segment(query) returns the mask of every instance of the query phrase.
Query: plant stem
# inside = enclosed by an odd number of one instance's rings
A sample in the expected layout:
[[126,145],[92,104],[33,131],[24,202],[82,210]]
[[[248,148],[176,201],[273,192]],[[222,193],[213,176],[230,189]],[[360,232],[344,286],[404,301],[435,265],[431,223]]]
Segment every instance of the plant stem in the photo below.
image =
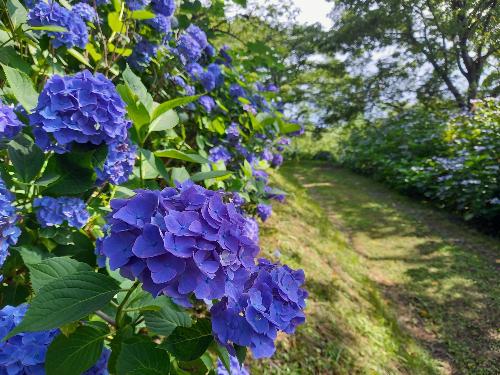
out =
[[135,281],[131,288],[129,289],[122,302],[119,306],[117,310],[116,316],[116,320],[117,326],[118,328],[122,326],[124,315],[125,312],[123,311],[129,299],[134,291],[139,287],[140,283],[139,281]]

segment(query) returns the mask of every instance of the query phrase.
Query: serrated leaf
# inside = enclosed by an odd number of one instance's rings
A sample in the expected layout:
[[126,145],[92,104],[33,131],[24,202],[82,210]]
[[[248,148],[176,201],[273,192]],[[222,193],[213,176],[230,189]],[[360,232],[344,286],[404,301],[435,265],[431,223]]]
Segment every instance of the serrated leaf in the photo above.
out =
[[192,323],[190,316],[176,305],[167,297],[163,297],[157,304],[160,309],[159,311],[149,311],[144,313],[146,326],[154,333],[159,335],[168,336],[178,327],[190,327]]
[[219,171],[199,172],[191,176],[191,180],[194,182],[204,181],[204,180],[216,178],[225,177],[230,175],[233,173],[230,171],[225,170],[221,170]]
[[32,139],[26,135],[21,133],[14,139],[8,143],[7,151],[10,159],[15,169],[15,173],[21,181],[27,183],[33,180],[38,174],[42,168],[45,160],[44,152],[39,147],[35,145]]
[[182,160],[202,164],[209,163],[209,160],[205,158],[198,154],[192,153],[188,153],[181,151],[173,149],[169,149],[165,150],[156,151],[154,154],[159,157],[162,157]]
[[176,98],[162,103],[155,108],[151,116],[153,120],[157,118],[163,114],[164,113],[180,106],[188,104],[198,99],[202,95],[193,95],[195,96],[191,96]]
[[182,361],[191,361],[201,357],[208,348],[212,342],[213,338],[210,320],[208,319],[200,319],[192,327],[177,327],[165,340],[159,347],[166,350],[172,354],[173,356]]
[[158,349],[154,343],[148,340],[140,338],[129,341],[126,341],[121,344],[121,350],[116,362],[116,370],[119,375],[164,375],[169,373],[170,369],[170,361],[169,356],[164,350]]
[[7,81],[14,95],[29,114],[36,107],[38,99],[38,94],[34,88],[31,79],[23,72],[5,65],[1,64],[5,73]]
[[81,326],[68,336],[60,335],[55,338],[48,348],[45,360],[45,369],[47,375],[80,375],[94,365],[99,359],[102,353],[104,338],[108,335],[108,331],[103,331],[90,326]]
[[32,332],[49,330],[80,319],[101,308],[107,304],[120,289],[119,285],[115,280],[108,276],[90,271],[86,271],[61,277],[45,285],[33,299],[22,322],[11,331],[4,339],[5,340],[21,332]]
[[32,287],[36,294],[42,287],[63,276],[74,274],[83,271],[91,271],[90,266],[85,263],[79,262],[68,257],[54,257],[42,261],[42,262],[35,264],[28,264],[27,266],[30,272],[30,278]]

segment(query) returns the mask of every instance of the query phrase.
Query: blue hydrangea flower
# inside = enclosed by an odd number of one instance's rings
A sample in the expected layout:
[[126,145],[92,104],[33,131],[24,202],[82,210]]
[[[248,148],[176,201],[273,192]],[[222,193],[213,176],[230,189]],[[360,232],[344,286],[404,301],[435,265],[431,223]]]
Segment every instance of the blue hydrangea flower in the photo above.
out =
[[17,117],[13,110],[10,106],[3,104],[0,100],[0,140],[5,139],[12,139],[22,130],[23,124]]
[[206,35],[200,28],[195,25],[191,24],[186,30],[180,37],[177,44],[177,50],[184,64],[198,61],[201,57],[205,48],[207,47],[208,43]]
[[[257,181],[262,181],[267,183],[267,182],[269,179],[269,175],[264,171],[259,169],[253,168],[253,175]],[[250,158],[249,162],[253,161]],[[252,156],[251,154],[250,157]]]
[[269,84],[266,88],[267,91],[272,92],[278,92],[279,90],[278,86],[274,84]]
[[226,135],[228,140],[232,142],[236,141],[240,139],[240,131],[239,127],[237,123],[234,122],[230,124],[230,125],[226,130]]
[[222,161],[225,163],[231,161],[232,157],[231,153],[223,146],[217,146],[212,148],[209,152],[209,156],[208,158],[211,162],[216,163],[220,161]]
[[287,266],[283,266],[261,259],[256,269],[245,283],[242,292],[236,295],[237,298],[225,297],[211,308],[212,324],[212,330],[218,341],[225,345],[232,343],[250,347],[254,357],[258,359],[272,356],[275,350],[274,342],[279,331],[290,334],[295,332],[297,326],[305,321],[304,309],[306,305],[307,292],[301,288],[305,280],[303,270],[293,270]]
[[21,233],[20,229],[16,225],[19,219],[16,210],[12,204],[14,200],[14,196],[7,188],[3,180],[0,177],[0,267],[3,265],[9,253],[8,251],[9,247],[16,244]]
[[47,82],[39,97],[37,106],[30,116],[30,120],[37,145],[44,150],[54,150],[61,153],[66,152],[70,149],[73,142],[80,143],[90,143],[96,145],[118,141],[124,141],[127,137],[127,129],[132,125],[125,117],[126,113],[125,104],[119,96],[113,83],[100,73],[92,74],[87,69],[72,76],[64,76],[54,75]]
[[275,200],[281,203],[283,203],[284,202],[286,197],[285,196],[284,194],[275,192],[270,186],[266,186],[264,189],[266,194],[266,198]]
[[[95,0],[96,5],[98,6],[105,5],[110,3],[110,0]],[[85,2],[92,4],[94,3],[94,0],[85,0]]]
[[283,145],[290,145],[291,143],[291,139],[287,137],[283,137],[278,140],[278,144]]
[[[14,336],[5,341],[0,341],[0,375],[45,375],[45,360],[47,349],[56,336],[60,334],[58,329],[48,331],[21,333]],[[28,308],[28,304],[23,304],[16,307],[10,306],[5,306],[0,312],[0,339],[4,337],[21,322]],[[107,368],[107,364],[110,354],[110,350],[105,348],[103,351],[99,360],[94,366],[81,375],[109,375]]]
[[170,33],[171,29],[171,23],[170,18],[167,17],[161,14],[159,14],[155,17],[151,19],[145,20],[145,23],[152,27],[153,29],[161,34],[167,35]]
[[248,217],[246,220],[244,231],[244,234],[249,238],[256,243],[260,242],[259,241],[259,227],[258,223],[254,218]]
[[230,361],[230,372],[228,372],[226,368],[223,364],[219,359],[217,363],[218,364],[217,371],[217,375],[250,375],[250,374],[247,368],[243,365],[241,365],[236,357],[230,355],[229,357]]
[[213,110],[216,106],[216,104],[213,98],[209,97],[211,96],[204,95],[198,99],[198,102],[204,107],[205,111],[209,113],[213,111]]
[[94,8],[88,4],[86,3],[80,2],[72,6],[72,12],[77,14],[84,20],[89,22],[97,19],[97,14]]
[[84,48],[88,42],[88,31],[85,22],[79,14],[66,9],[54,1],[45,2],[44,0],[40,0],[33,6],[28,15],[28,24],[31,26],[47,26],[51,25],[60,26],[66,28],[67,32],[46,32],[52,39],[53,46],[57,48],[61,46],[65,46],[69,48],[75,47]]
[[236,84],[231,84],[229,91],[230,95],[233,99],[237,99],[240,97],[245,97],[247,96],[245,91],[240,85]]
[[200,80],[203,87],[207,92],[214,90],[216,86],[215,77],[210,71],[204,71],[201,75]]
[[155,44],[144,38],[141,39],[135,46],[131,55],[127,59],[128,64],[135,70],[141,71],[148,67],[152,59],[156,57],[159,49],[159,45]]
[[107,181],[115,185],[119,185],[127,181],[131,173],[132,173],[135,162],[137,151],[137,147],[129,141],[124,142],[117,142],[111,143],[108,147],[108,154],[102,169],[96,167],[97,181],[100,184]]
[[262,159],[270,163],[273,159],[273,155],[270,149],[269,148],[265,148],[262,153],[261,155]]
[[216,50],[211,44],[208,44],[204,51],[206,55],[210,58],[213,58],[216,54],[217,51]]
[[219,50],[219,54],[223,59],[224,64],[230,66],[232,63],[232,57],[228,54],[229,48],[230,50],[229,46],[225,45]]
[[281,154],[277,153],[275,154],[274,154],[272,159],[271,164],[273,167],[278,167],[282,165],[283,161],[283,156]]
[[272,206],[262,203],[261,203],[257,205],[257,214],[260,218],[262,221],[266,221],[271,215],[272,211]]
[[134,10],[138,10],[143,9],[147,6],[148,6],[151,1],[152,0],[127,0],[125,1],[129,9]]
[[[5,341],[0,341],[0,374],[13,375],[38,374],[45,374],[44,367],[45,357],[47,349],[54,338],[58,334],[58,330],[50,330],[50,331],[23,333],[18,334]],[[4,337],[22,321],[28,307],[27,303],[17,307],[5,306],[0,312],[0,337]]]
[[58,198],[46,197],[35,198],[33,205],[33,207],[37,209],[36,214],[38,221],[42,227],[46,227],[60,225],[66,221],[70,227],[81,228],[88,222],[90,216],[84,201],[78,198],[74,198],[62,197]]
[[200,80],[201,77],[204,71],[202,66],[195,62],[194,63],[190,63],[186,65],[186,70],[189,76],[192,80],[196,81]]
[[167,17],[171,17],[174,13],[176,7],[175,0],[152,0],[151,3],[152,8],[155,13],[160,14]]
[[109,233],[103,240],[100,252],[108,258],[111,269],[119,269],[122,275],[130,279],[139,279],[143,284],[143,288],[154,296],[165,294],[173,298],[175,302],[184,306],[190,306],[189,296],[193,294],[197,299],[218,299],[229,294],[234,295],[237,281],[249,274],[247,270],[254,267],[254,259],[259,251],[259,246],[244,234],[246,221],[233,204],[224,202],[225,196],[222,192],[209,190],[188,181],[175,188],[167,188],[162,191],[139,190],[136,195],[128,199],[116,199],[111,201],[112,213],[108,216]]

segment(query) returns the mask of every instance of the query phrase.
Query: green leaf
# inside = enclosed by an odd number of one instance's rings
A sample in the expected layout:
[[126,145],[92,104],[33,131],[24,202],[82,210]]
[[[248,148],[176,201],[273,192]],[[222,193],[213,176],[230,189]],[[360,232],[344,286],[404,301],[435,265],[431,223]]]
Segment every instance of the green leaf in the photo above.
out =
[[231,373],[231,367],[229,354],[228,350],[224,347],[216,343],[215,348],[219,358],[227,370],[230,375]]
[[155,18],[156,15],[153,13],[149,11],[145,10],[136,10],[131,12],[130,16],[132,19],[141,20],[145,20]]
[[202,164],[209,163],[207,159],[198,154],[192,153],[185,153],[185,152],[173,149],[169,149],[165,150],[155,151],[155,156],[162,157],[176,159]]
[[126,28],[123,22],[121,21],[119,12],[109,12],[108,15],[107,20],[108,18],[108,24],[112,31],[116,33],[121,33],[125,32]]
[[175,182],[179,182],[181,183],[191,178],[188,171],[183,167],[179,167],[181,168],[172,168],[171,177],[171,183],[175,185]]
[[108,331],[103,331],[90,326],[81,326],[67,337],[62,334],[58,335],[50,345],[47,351],[45,361],[45,368],[47,375],[80,375],[94,365],[99,359],[102,353],[104,338],[108,335]]
[[200,172],[191,176],[191,180],[194,182],[204,181],[204,180],[223,177],[231,175],[233,173],[230,171],[225,170],[222,170],[218,171]]
[[27,11],[21,3],[17,0],[7,0],[7,9],[14,26],[14,28],[16,28],[22,24],[26,23],[27,21],[27,15],[28,15]]
[[167,297],[161,297],[161,301],[157,304],[161,310],[157,311],[149,311],[144,313],[146,326],[154,333],[159,335],[168,336],[178,327],[190,327],[192,323],[190,316],[180,308]]
[[280,132],[283,134],[285,134],[295,132],[300,130],[301,128],[302,127],[298,124],[292,123],[288,123],[283,121],[279,121]]
[[138,97],[140,101],[148,111],[152,108],[153,104],[153,99],[139,77],[135,75],[128,65],[122,74],[123,79],[128,86],[134,94]]
[[163,113],[152,121],[149,127],[148,133],[153,132],[168,130],[173,128],[178,125],[179,121],[179,117],[175,111],[171,110]]
[[31,30],[40,31],[59,32],[68,32],[68,29],[64,27],[56,25],[48,25],[44,26],[31,26],[30,28]]
[[165,351],[158,349],[154,343],[148,340],[136,338],[132,340],[123,342],[121,346],[121,350],[116,362],[116,373],[122,375],[164,375],[170,373],[170,360],[168,355]]
[[38,100],[38,94],[33,87],[30,77],[21,71],[2,64],[3,69],[5,73],[7,81],[14,95],[28,113],[31,113],[31,110],[35,108],[37,104]]
[[139,102],[137,95],[134,94],[129,86],[125,84],[121,84],[117,86],[117,90],[123,100],[127,105],[127,111],[130,118],[133,122],[135,127],[139,130],[142,126],[149,123],[150,121],[149,113],[147,109],[143,104]]
[[246,358],[247,350],[248,349],[244,346],[242,346],[234,344],[233,346],[235,350],[236,354],[236,356],[241,366],[243,365]]
[[8,144],[7,151],[10,159],[14,167],[16,176],[23,182],[27,183],[33,180],[38,174],[42,168],[45,160],[44,152],[39,147],[35,145],[32,139],[28,136],[22,133],[9,143]]
[[80,62],[88,67],[93,68],[88,59],[82,54],[78,51],[73,48],[70,48],[66,51]]
[[0,49],[0,63],[10,66],[15,66],[21,71],[27,74],[31,74],[31,68],[30,64],[25,61],[15,49],[11,46],[5,46]]
[[164,113],[180,106],[188,104],[198,99],[202,95],[196,95],[194,96],[180,97],[162,103],[155,108],[151,116],[153,120],[157,118],[163,114]]
[[168,351],[176,358],[182,361],[191,361],[201,357],[211,344],[213,340],[211,324],[209,319],[200,319],[191,327],[177,327],[173,332],[159,347]]
[[45,285],[33,299],[22,322],[10,332],[4,340],[5,340],[21,332],[32,332],[48,330],[56,328],[68,323],[81,319],[106,305],[120,289],[119,285],[115,280],[108,276],[90,271],[86,271],[61,277]]
[[90,266],[85,263],[79,262],[68,257],[53,257],[36,264],[28,264],[27,266],[30,272],[30,278],[32,287],[36,294],[38,293],[42,287],[61,277],[83,271],[91,271]]

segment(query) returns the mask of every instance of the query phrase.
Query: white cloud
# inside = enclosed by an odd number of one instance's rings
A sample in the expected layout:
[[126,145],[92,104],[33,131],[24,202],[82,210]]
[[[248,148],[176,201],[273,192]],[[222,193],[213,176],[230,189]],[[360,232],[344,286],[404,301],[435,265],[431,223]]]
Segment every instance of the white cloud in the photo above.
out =
[[300,9],[300,13],[298,17],[298,21],[302,23],[306,23],[311,24],[317,22],[321,23],[324,28],[327,29],[331,28],[332,22],[327,16],[330,12],[333,6],[333,3],[328,3],[324,0],[294,0],[296,6]]

